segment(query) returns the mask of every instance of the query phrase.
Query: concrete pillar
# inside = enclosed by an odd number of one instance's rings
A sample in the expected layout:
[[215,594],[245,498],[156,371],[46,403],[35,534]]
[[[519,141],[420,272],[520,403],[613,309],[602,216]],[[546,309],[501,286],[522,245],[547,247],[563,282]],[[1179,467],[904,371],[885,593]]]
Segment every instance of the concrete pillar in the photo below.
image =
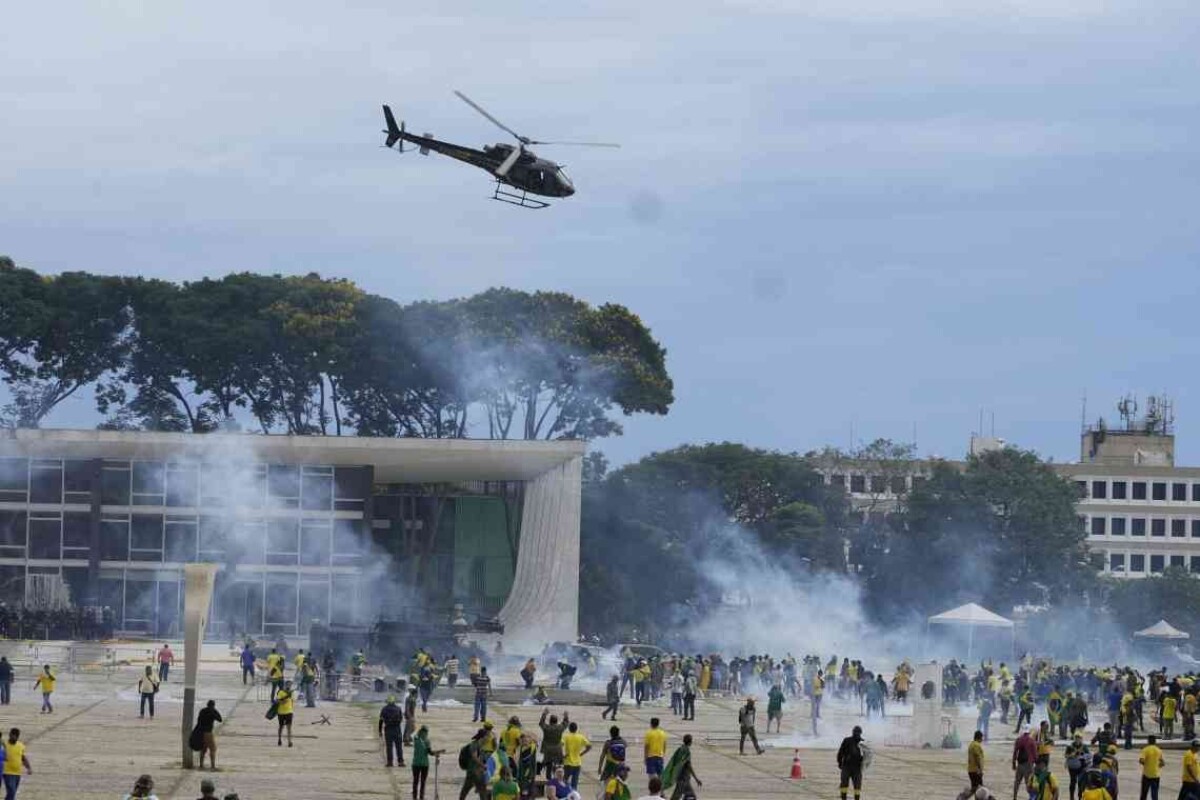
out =
[[193,768],[193,753],[188,742],[194,722],[197,679],[206,622],[212,597],[217,564],[186,564],[184,568],[185,586],[184,611],[184,698],[182,724],[182,761],[185,769]]

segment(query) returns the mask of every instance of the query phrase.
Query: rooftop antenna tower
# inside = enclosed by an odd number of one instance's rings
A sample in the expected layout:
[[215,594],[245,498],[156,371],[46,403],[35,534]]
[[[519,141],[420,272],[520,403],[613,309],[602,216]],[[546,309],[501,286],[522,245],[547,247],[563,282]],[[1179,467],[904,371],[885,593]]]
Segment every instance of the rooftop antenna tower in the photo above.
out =
[[[1117,407],[1120,416],[1124,424],[1125,430],[1133,430],[1135,426],[1135,422],[1138,410],[1138,404],[1135,396],[1131,395],[1127,395],[1118,402]],[[1151,397],[1150,401],[1153,406],[1154,398]]]

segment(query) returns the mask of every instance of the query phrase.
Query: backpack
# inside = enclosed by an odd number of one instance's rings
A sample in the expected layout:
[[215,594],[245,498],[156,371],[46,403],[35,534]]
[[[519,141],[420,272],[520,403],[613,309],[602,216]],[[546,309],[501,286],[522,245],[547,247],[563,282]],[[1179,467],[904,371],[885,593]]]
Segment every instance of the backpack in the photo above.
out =
[[609,746],[609,757],[613,762],[621,763],[625,761],[626,757],[626,743],[621,740],[613,740]]
[[461,769],[465,771],[469,771],[472,765],[471,744],[467,744],[461,748],[458,758],[458,764]]
[[873,759],[873,752],[869,745],[864,741],[860,741],[858,745],[860,756],[862,760],[862,769],[867,769],[871,766]]

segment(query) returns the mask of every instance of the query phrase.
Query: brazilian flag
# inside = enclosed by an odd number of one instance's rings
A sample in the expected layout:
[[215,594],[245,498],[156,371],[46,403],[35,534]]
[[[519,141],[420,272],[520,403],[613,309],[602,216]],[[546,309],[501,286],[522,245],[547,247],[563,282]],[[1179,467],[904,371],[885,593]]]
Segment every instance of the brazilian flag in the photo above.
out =
[[663,786],[664,790],[673,787],[679,779],[685,767],[690,761],[690,747],[683,745],[675,750],[664,770],[662,777]]

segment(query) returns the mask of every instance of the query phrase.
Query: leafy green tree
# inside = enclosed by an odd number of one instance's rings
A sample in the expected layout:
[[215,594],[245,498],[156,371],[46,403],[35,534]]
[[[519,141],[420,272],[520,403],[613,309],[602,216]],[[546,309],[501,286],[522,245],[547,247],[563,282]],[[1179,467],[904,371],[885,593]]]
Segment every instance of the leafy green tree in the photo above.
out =
[[1161,575],[1137,579],[1111,580],[1107,586],[1106,607],[1127,635],[1154,624],[1163,619],[1195,638],[1200,636],[1200,580],[1182,567],[1174,566],[1165,569]]
[[908,613],[925,614],[960,602],[977,601],[1004,613],[1019,603],[1045,603],[1082,594],[1096,575],[1086,545],[1086,536],[1075,509],[1077,494],[1074,486],[1031,452],[1008,448],[971,457],[963,468],[944,462],[934,462],[930,478],[912,491],[898,521],[866,570],[863,584],[873,611],[882,619],[896,619]]

